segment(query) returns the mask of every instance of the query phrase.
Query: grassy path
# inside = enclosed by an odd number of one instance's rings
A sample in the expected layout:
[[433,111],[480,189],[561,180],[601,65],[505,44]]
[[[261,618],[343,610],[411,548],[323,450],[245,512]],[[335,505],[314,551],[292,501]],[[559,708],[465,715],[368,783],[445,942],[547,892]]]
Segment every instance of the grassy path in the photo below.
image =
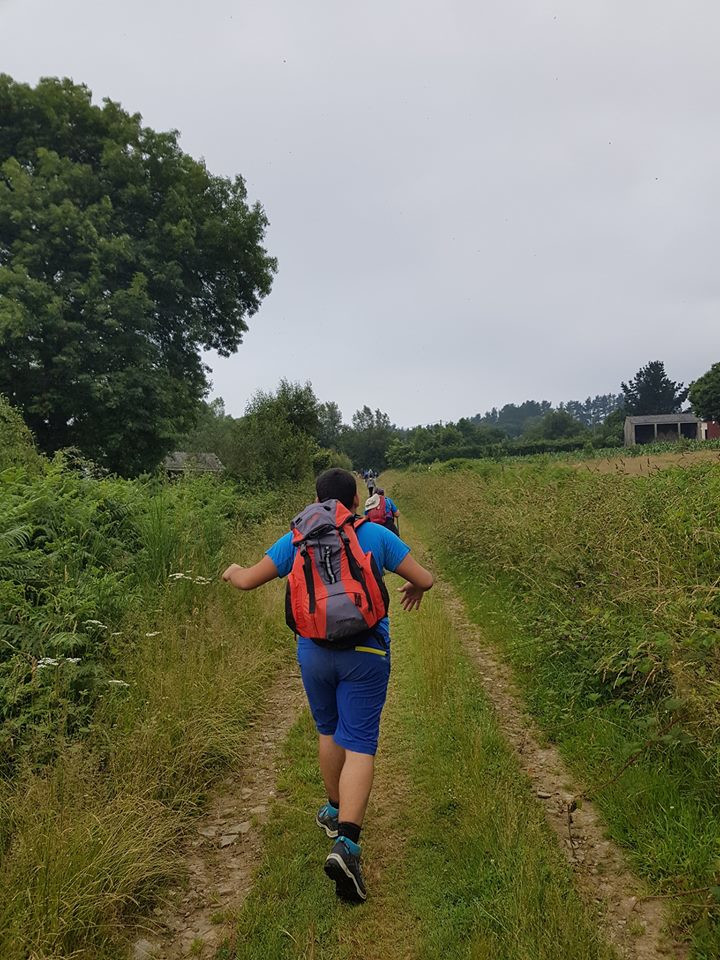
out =
[[321,865],[329,843],[313,823],[313,812],[322,800],[312,725],[306,712],[288,736],[278,784],[279,796],[266,829],[264,859],[252,891],[240,913],[234,937],[217,953],[220,960],[300,960],[439,960],[446,957],[491,960],[609,960],[616,955],[600,934],[596,916],[578,898],[567,863],[513,751],[506,742],[464,650],[442,595],[430,595],[419,616],[395,612],[393,623],[393,672],[379,755],[377,783],[363,838],[370,900],[358,909],[337,902]]

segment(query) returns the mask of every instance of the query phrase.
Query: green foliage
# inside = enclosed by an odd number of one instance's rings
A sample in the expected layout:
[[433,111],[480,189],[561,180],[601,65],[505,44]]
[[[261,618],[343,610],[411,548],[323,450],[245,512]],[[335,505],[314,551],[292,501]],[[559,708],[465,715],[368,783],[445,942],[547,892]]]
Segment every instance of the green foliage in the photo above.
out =
[[352,419],[352,428],[343,433],[341,448],[351,459],[356,468],[371,468],[381,471],[387,464],[388,449],[395,433],[395,429],[391,423],[388,415],[378,409],[374,411],[366,405],[362,409],[355,412]]
[[[507,404],[500,409],[494,408],[483,415],[477,415],[471,419],[474,424],[497,427],[510,437],[517,437],[527,432],[530,427],[553,409],[549,401],[536,401],[528,400],[519,405]],[[593,397],[588,396],[584,401],[573,400],[560,403],[557,409],[566,411],[575,419],[587,427],[597,427],[616,409],[622,404],[622,395],[610,393]]]
[[[482,471],[429,472],[423,478],[423,497],[434,503],[433,519],[471,575],[503,583],[522,601],[522,613],[537,640],[537,649],[581,685],[575,695],[596,694],[605,699],[630,697],[653,708],[668,696],[679,696],[685,705],[682,728],[699,748],[720,762],[720,699],[717,682],[718,619],[715,558],[720,539],[716,505],[720,492],[720,473],[713,463],[664,470],[647,477],[581,471],[555,463],[521,463],[509,464],[482,463]],[[419,479],[408,478],[395,487],[399,502],[417,500]]]
[[566,409],[550,410],[539,420],[529,426],[524,435],[528,439],[547,439],[554,440],[577,436],[588,432],[586,427],[572,416]]
[[317,409],[318,421],[317,440],[321,447],[332,449],[339,449],[344,428],[341,411],[337,403],[331,401],[319,404]]
[[627,415],[645,415],[674,413],[679,411],[688,395],[688,389],[681,383],[671,381],[665,371],[664,363],[660,361],[653,361],[642,367],[628,383],[622,382],[623,402]]
[[126,655],[124,623],[156,594],[165,591],[172,573],[186,574],[191,590],[203,589],[204,579],[216,575],[222,549],[240,509],[235,486],[204,475],[169,485],[155,480],[125,481],[99,475],[88,465],[59,456],[41,471],[9,470],[0,473],[0,717],[2,721],[0,765],[12,764],[23,753],[41,761],[50,758],[61,738],[83,735],[97,699],[106,689],[118,662]]
[[[121,653],[115,658],[111,682],[104,683],[84,737],[71,742],[59,724],[56,759],[37,769],[20,762],[14,779],[0,778],[0,956],[5,960],[120,957],[128,953],[123,937],[155,904],[155,897],[178,878],[178,842],[190,829],[211,784],[229,764],[236,770],[243,762],[249,726],[258,716],[268,687],[292,656],[293,647],[282,621],[282,584],[269,585],[263,594],[239,595],[219,582],[204,563],[157,587],[146,583],[142,604],[122,622]],[[242,529],[232,533],[221,561],[253,562],[260,546],[278,537],[306,494],[298,490],[290,501],[278,496],[253,503],[243,498]],[[162,491],[172,496],[176,488],[193,511],[196,491],[202,502],[212,498],[213,485],[191,481]],[[193,530],[199,538],[212,537],[215,551],[225,535],[212,520],[206,532],[207,509],[199,510]],[[261,528],[249,526],[248,516],[253,510],[267,518]],[[106,654],[107,631],[98,635],[98,658]],[[168,523],[176,515],[172,504],[165,504]],[[216,582],[205,583],[204,573]]]
[[612,414],[622,407],[623,399],[622,394],[607,393],[603,395],[589,396],[583,401],[568,401],[560,404],[558,409],[564,410],[587,427],[593,428],[601,426]]
[[246,411],[247,416],[263,416],[269,414],[282,417],[294,431],[316,438],[320,427],[318,410],[319,404],[309,381],[302,385],[282,379],[275,392],[258,391],[248,404]]
[[33,437],[18,411],[13,408],[0,393],[0,471],[10,467],[23,467],[29,470],[39,470],[41,462],[34,445]]
[[607,446],[622,445],[624,442],[624,423],[627,414],[625,408],[621,406],[611,413],[597,430],[595,434],[599,446]]
[[715,363],[706,373],[691,384],[689,391],[689,397],[693,410],[698,417],[705,420],[720,421],[720,363]]
[[309,383],[302,385],[283,380],[275,393],[259,391],[252,397],[244,417],[234,418],[225,414],[222,399],[203,405],[197,428],[177,442],[183,449],[196,452],[212,452],[217,454],[228,472],[248,488],[271,488],[304,481],[314,472],[314,462],[321,452],[315,435],[319,432],[318,402]]
[[248,206],[243,180],[217,177],[178,148],[177,132],[157,133],[107,99],[101,108],[92,104],[90,90],[69,80],[43,79],[34,89],[3,74],[0,78],[0,389],[22,410],[42,449],[49,452],[72,446],[118,473],[133,474],[153,467],[174,444],[174,436],[192,425],[198,402],[208,387],[200,349],[215,349],[225,356],[238,348],[250,317],[270,290],[275,263],[262,246],[267,221],[260,205]]
[[499,428],[508,436],[513,437],[520,436],[527,428],[531,422],[542,417],[553,408],[549,401],[538,401],[528,400],[518,405],[512,403],[504,405],[500,410],[493,408],[482,416],[478,414],[473,418],[473,422],[480,426],[484,425]]
[[526,693],[528,706],[551,740],[559,744],[591,797],[599,804],[616,839],[629,850],[632,863],[665,895],[694,891],[693,898],[678,898],[677,918],[692,929],[697,958],[717,956],[720,948],[720,913],[708,889],[717,884],[720,775],[719,617],[716,560],[720,531],[716,505],[720,496],[720,472],[713,462],[658,471],[648,477],[592,472],[552,461],[492,463],[486,459],[463,471],[461,464],[444,464],[433,470],[387,478],[393,495],[406,515],[428,535],[436,562],[456,581],[481,629],[499,644]]
[[313,458],[313,472],[316,476],[325,470],[335,467],[347,470],[352,472],[353,466],[351,460],[347,455],[339,451],[320,447]]
[[479,426],[467,419],[462,419],[456,424],[437,424],[424,427],[415,427],[397,436],[389,445],[387,455],[388,465],[399,468],[414,463],[429,463],[461,457],[478,457],[490,455],[490,451],[503,440],[503,433],[498,429],[485,426]]

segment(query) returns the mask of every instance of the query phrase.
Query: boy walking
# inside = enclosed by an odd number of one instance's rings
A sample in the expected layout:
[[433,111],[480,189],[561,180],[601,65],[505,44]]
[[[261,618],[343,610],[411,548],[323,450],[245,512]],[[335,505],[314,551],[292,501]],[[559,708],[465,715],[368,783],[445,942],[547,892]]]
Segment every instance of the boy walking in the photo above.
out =
[[403,609],[410,611],[419,607],[423,594],[433,586],[433,576],[410,556],[410,547],[383,526],[356,516],[359,500],[355,478],[347,471],[335,468],[325,471],[316,480],[317,501],[294,519],[290,531],[273,544],[259,562],[248,569],[232,564],[223,574],[223,580],[242,590],[252,590],[278,577],[288,576],[287,619],[297,637],[297,652],[303,683],[319,737],[318,756],[328,802],[316,814],[316,822],[335,843],[325,861],[324,870],[336,884],[336,895],[351,902],[363,902],[367,896],[360,863],[360,834],[372,786],[381,712],[385,702],[390,671],[390,643],[387,594],[382,577],[386,569],[397,573],[406,580],[400,590]]

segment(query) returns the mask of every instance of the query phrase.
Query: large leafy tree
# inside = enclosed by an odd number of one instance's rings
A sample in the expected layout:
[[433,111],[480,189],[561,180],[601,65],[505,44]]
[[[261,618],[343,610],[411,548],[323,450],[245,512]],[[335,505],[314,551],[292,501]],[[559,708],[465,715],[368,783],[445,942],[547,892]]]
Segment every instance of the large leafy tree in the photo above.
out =
[[505,405],[498,411],[496,407],[487,412],[483,416],[477,415],[471,419],[476,425],[496,427],[502,429],[507,435],[512,437],[519,436],[525,432],[531,423],[545,415],[545,414],[552,409],[550,401],[538,401],[528,400],[519,405],[511,403]]
[[567,409],[550,410],[540,419],[531,425],[525,433],[526,437],[534,439],[559,439],[581,435],[587,431],[585,425],[573,417]]
[[374,411],[366,405],[362,409],[355,412],[352,418],[352,427],[342,435],[342,448],[351,458],[355,467],[359,469],[367,467],[378,470],[386,467],[388,447],[396,432],[387,414],[378,409]]
[[134,473],[153,466],[173,444],[175,435],[191,426],[207,382],[201,347],[227,355],[238,348],[250,317],[270,290],[275,263],[263,247],[266,218],[261,206],[248,204],[243,180],[217,177],[180,149],[176,132],[156,132],[109,100],[93,106],[90,90],[69,80],[43,79],[33,88],[0,74],[0,390],[22,410],[41,447],[48,452],[70,445],[120,473]]
[[679,412],[688,395],[688,390],[683,384],[670,380],[665,371],[664,363],[660,361],[653,361],[642,367],[628,383],[622,383],[623,405],[628,415],[649,415]]
[[322,447],[338,449],[340,445],[344,427],[341,410],[336,402],[329,401],[319,405],[318,409],[319,427],[317,437],[319,443]]
[[705,420],[720,421],[720,363],[715,363],[707,372],[691,384],[689,391],[689,398],[695,414]]

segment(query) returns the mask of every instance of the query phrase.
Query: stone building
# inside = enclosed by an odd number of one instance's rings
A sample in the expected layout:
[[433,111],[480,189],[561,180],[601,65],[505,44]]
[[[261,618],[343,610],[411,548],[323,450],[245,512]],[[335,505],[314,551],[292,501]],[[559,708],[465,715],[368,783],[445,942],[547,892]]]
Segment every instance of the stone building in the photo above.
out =
[[699,440],[703,439],[701,427],[702,420],[690,413],[631,416],[626,417],[624,428],[624,446],[666,441],[675,441],[683,439]]

